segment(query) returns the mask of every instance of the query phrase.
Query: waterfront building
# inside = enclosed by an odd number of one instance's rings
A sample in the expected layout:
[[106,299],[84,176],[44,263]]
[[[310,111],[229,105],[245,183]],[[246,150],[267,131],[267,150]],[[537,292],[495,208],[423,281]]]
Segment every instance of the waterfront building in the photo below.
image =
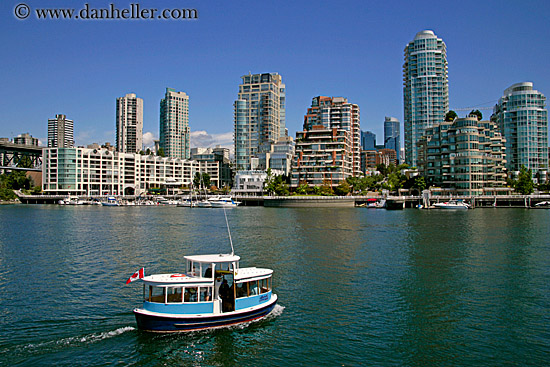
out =
[[[234,185],[231,192],[236,195],[248,195],[261,196],[265,193],[263,192],[267,178],[267,172],[263,170],[243,170],[236,173],[234,181]],[[279,171],[271,171],[274,176],[283,174],[283,172]]]
[[533,82],[524,82],[515,84],[506,89],[503,95],[495,106],[491,119],[497,123],[506,141],[507,169],[512,176],[517,176],[522,165],[531,170],[535,182],[542,182],[546,181],[548,169],[548,112],[545,106],[546,97],[538,91],[533,89]]
[[364,150],[376,150],[376,134],[370,131],[361,131],[361,149]]
[[166,88],[165,96],[160,103],[160,136],[159,149],[163,149],[166,157],[185,159],[190,159],[190,139],[189,116],[189,96],[184,92],[177,92],[171,88]]
[[202,162],[207,162],[217,164],[219,173],[219,184],[218,188],[229,187],[232,185],[232,169],[229,154],[229,149],[218,146],[214,148],[191,148],[190,155],[191,153],[191,160]]
[[220,183],[219,170],[219,165],[215,162],[185,160],[174,158],[115,152],[102,148],[98,149],[78,148],[43,148],[42,185],[45,194],[94,196],[105,195],[138,195],[145,194],[151,189],[189,186],[196,172],[209,173],[212,184],[219,187]]
[[47,146],[52,148],[56,147],[63,148],[73,147],[75,142],[74,141],[74,124],[73,120],[67,119],[65,115],[61,114],[57,114],[55,118],[48,120],[48,142]]
[[285,136],[275,143],[269,144],[261,150],[264,151],[258,154],[257,165],[252,163],[254,169],[263,170],[271,169],[282,172],[286,176],[290,175],[292,165],[292,161],[295,153],[295,143],[292,137]]
[[295,188],[304,183],[310,186],[330,185],[332,187],[336,187],[344,180],[349,177],[353,176],[353,164],[351,156],[351,148],[350,135],[347,130],[334,128],[330,129],[318,125],[313,126],[311,130],[307,130],[296,133],[296,152],[293,161],[291,173],[291,182],[290,187]]
[[452,189],[459,195],[471,196],[482,195],[484,188],[497,188],[506,186],[506,150],[505,146],[506,142],[496,123],[489,121],[478,121],[477,116],[471,115],[465,118],[458,118],[451,122],[443,122],[426,129],[425,135],[418,144],[418,169],[425,178],[428,186],[436,186],[446,189]]
[[304,118],[303,131],[296,133],[296,144],[291,175],[291,187],[295,188],[304,183],[314,186],[327,185],[334,187],[338,186],[345,179],[352,176],[359,176],[361,172],[361,138],[359,105],[348,102],[347,98],[319,96],[312,99],[312,103]]
[[400,161],[399,153],[401,149],[400,142],[400,123],[398,119],[393,117],[385,117],[384,126],[384,149],[393,149],[396,153],[397,165]]
[[404,51],[403,79],[404,115],[405,162],[411,166],[417,166],[417,143],[424,134],[425,130],[435,124],[443,122],[449,107],[448,94],[448,69],[445,43],[430,30],[425,30],[416,34],[414,40],[408,43]]
[[116,99],[116,151],[124,153],[136,153],[143,149],[143,99],[136,97],[136,94],[131,93]]
[[15,144],[21,145],[25,145],[38,146],[39,142],[37,138],[32,137],[29,133],[24,133],[14,137],[13,142]]
[[276,73],[265,73],[263,74],[249,74],[241,77],[242,83],[239,87],[238,97],[234,104],[234,130],[235,164],[236,170],[250,170],[252,166],[251,158],[258,157],[259,153],[269,151],[269,146],[278,141],[286,135],[285,110],[286,96],[285,84],[282,83],[282,77]]

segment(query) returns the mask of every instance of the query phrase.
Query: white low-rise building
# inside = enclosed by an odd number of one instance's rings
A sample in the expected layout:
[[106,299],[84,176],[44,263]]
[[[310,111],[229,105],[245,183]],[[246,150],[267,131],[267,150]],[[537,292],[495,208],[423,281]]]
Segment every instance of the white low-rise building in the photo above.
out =
[[44,194],[66,195],[73,194],[86,196],[109,195],[141,195],[152,189],[181,187],[190,185],[196,172],[208,173],[212,184],[219,187],[219,162],[203,162],[173,158],[137,154],[112,152],[107,149],[69,148],[43,148],[42,183]]

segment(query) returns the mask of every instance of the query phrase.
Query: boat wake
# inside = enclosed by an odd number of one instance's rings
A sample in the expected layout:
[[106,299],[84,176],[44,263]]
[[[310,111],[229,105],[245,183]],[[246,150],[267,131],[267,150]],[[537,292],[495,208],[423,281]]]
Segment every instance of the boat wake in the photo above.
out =
[[35,344],[31,344],[25,345],[22,349],[29,351],[51,348],[57,348],[67,346],[73,346],[84,343],[86,344],[93,343],[114,337],[122,334],[128,331],[136,330],[135,328],[130,326],[126,326],[110,331],[103,332],[99,333],[94,333],[82,336],[77,336],[64,338],[57,340],[48,341],[40,343]]

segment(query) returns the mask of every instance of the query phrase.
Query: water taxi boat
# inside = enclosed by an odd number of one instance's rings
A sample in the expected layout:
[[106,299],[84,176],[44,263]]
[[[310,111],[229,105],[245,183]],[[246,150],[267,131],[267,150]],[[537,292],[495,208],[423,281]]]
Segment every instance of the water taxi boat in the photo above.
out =
[[143,277],[143,306],[133,310],[139,329],[154,332],[172,332],[191,331],[221,327],[248,322],[266,317],[276,307],[277,295],[272,292],[272,269],[251,267],[239,268],[240,257],[233,254],[207,255],[186,256],[186,273],[149,275]]

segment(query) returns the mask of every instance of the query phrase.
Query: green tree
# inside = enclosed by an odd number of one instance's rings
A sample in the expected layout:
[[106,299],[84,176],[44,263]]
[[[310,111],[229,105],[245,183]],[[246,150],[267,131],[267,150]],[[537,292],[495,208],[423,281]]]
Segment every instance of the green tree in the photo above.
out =
[[524,195],[528,195],[534,192],[534,184],[532,178],[532,171],[527,169],[524,165],[522,165],[519,172],[518,179],[515,183],[515,187],[516,191]]
[[161,157],[165,157],[165,152],[164,148],[159,148],[158,153],[157,151],[157,155]]
[[451,122],[456,118],[458,117],[457,113],[455,111],[451,110],[450,110],[446,113],[445,117],[445,121],[450,122]]
[[199,189],[203,188],[207,188],[211,186],[210,183],[210,175],[206,173],[202,173],[202,177],[199,172],[196,172],[194,177],[193,179],[193,183],[194,187]]
[[476,115],[479,122],[480,121],[481,121],[483,116],[481,112],[478,110],[472,110],[470,113],[470,115]]
[[326,179],[323,182],[323,183],[320,188],[320,194],[325,196],[329,196],[334,194],[334,192],[332,188],[330,180]]
[[343,180],[334,190],[335,194],[339,196],[344,196],[350,193],[350,186],[347,181],[348,180]]
[[301,195],[305,195],[309,193],[310,189],[306,182],[302,182],[304,183],[300,183],[298,187],[296,188],[295,193]]
[[387,175],[388,171],[386,165],[383,163],[381,163],[376,165],[376,170],[380,172],[381,175],[385,177]]

